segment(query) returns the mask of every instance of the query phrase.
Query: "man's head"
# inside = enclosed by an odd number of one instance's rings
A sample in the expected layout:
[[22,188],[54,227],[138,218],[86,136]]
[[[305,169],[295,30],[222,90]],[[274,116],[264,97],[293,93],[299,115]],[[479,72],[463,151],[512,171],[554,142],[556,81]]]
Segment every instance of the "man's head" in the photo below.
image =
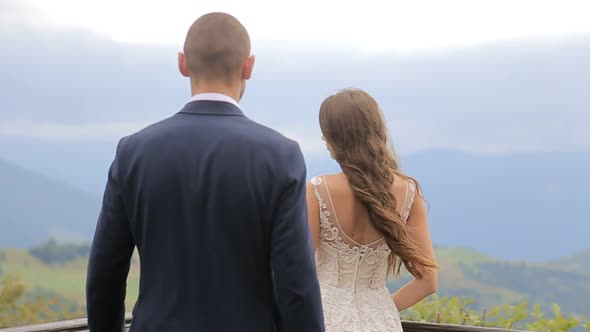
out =
[[245,81],[250,78],[254,63],[254,57],[250,55],[250,39],[248,33],[242,24],[234,17],[228,14],[215,12],[204,15],[197,19],[190,28],[187,34],[184,46],[184,52],[179,53],[179,70],[186,77],[190,77],[193,90],[204,92],[230,92],[232,97],[242,98],[245,87]]

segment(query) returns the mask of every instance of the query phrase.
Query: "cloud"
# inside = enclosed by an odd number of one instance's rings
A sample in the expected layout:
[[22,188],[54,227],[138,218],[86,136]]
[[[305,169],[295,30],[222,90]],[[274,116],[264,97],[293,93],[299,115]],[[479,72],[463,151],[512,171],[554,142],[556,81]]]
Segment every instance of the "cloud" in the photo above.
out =
[[12,139],[41,139],[47,141],[52,141],[65,143],[75,141],[78,143],[83,142],[110,142],[115,138],[125,136],[132,132],[135,132],[149,125],[149,122],[125,122],[111,123],[89,124],[76,124],[50,123],[37,123],[30,121],[12,121],[0,123],[0,138],[4,137]]
[[[180,44],[187,28],[196,17],[210,11],[226,11],[238,17],[250,31],[255,42],[311,43],[330,48],[348,45],[354,50],[379,51],[410,51],[470,45],[507,40],[568,35],[575,33],[590,33],[590,23],[586,17],[590,7],[587,1],[570,0],[566,2],[527,0],[512,1],[508,0],[482,1],[461,0],[371,1],[360,6],[346,1],[332,0],[301,0],[294,2],[274,2],[255,0],[246,2],[231,0],[203,1],[181,0],[157,1],[127,0],[86,0],[19,0],[29,2],[57,24],[84,27],[123,42]],[[140,7],[142,15],[135,15]]]
[[2,0],[0,3],[0,35],[7,34],[18,34],[26,31],[27,33],[42,28],[53,28],[50,21],[39,8],[25,0]]
[[294,128],[286,127],[282,128],[280,127],[276,130],[284,135],[289,138],[296,141],[300,146],[301,149],[307,157],[314,158],[328,155],[327,149],[325,143],[321,138],[321,136],[315,135],[306,135],[306,128]]
[[[476,153],[505,153],[549,151],[586,151],[590,149],[590,111],[590,95],[586,92],[590,75],[590,38],[557,41],[515,42],[414,56],[386,54],[368,56],[336,49],[329,51],[278,44],[258,48],[254,77],[249,83],[242,105],[246,114],[253,119],[284,132],[300,141],[303,149],[310,154],[325,153],[317,120],[319,105],[325,97],[345,87],[359,87],[368,91],[378,100],[385,114],[398,151],[405,154],[432,148],[447,148]],[[175,48],[160,46],[141,46],[116,43],[84,31],[52,27],[38,27],[19,31],[0,30],[0,41],[7,51],[0,54],[0,141],[35,138],[52,140],[64,144],[78,140],[109,142],[178,111],[189,98],[188,81],[177,73]]]

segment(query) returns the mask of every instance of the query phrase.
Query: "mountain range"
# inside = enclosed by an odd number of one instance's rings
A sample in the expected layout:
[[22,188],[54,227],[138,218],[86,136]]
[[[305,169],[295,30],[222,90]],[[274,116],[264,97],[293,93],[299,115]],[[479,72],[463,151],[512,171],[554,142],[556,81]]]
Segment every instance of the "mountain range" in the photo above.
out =
[[0,247],[28,247],[41,242],[50,237],[54,237],[64,241],[90,241],[101,202],[98,196],[85,193],[71,186],[53,179],[0,160],[0,223],[2,230],[0,234]]
[[[590,231],[590,210],[586,201],[590,194],[590,177],[586,174],[590,166],[590,155],[575,153],[544,153],[497,156],[483,156],[444,150],[434,150],[411,155],[401,159],[402,169],[420,182],[429,207],[429,226],[435,243],[439,245],[471,248],[497,257],[535,261],[559,259],[590,247],[587,235]],[[309,174],[337,172],[338,168],[334,162],[309,160],[308,164]]]
[[[498,257],[517,260],[540,261],[560,259],[588,249],[587,235],[590,231],[590,212],[585,201],[590,195],[590,178],[585,174],[590,167],[590,156],[575,153],[515,155],[511,156],[480,156],[450,151],[437,150],[411,155],[402,159],[403,170],[416,178],[422,186],[429,209],[429,221],[432,237],[436,245],[469,248]],[[51,236],[64,240],[90,241],[100,206],[100,195],[84,192],[73,186],[4,161],[0,161],[0,222],[3,230],[0,234],[0,247],[16,247],[25,248],[39,243]],[[327,159],[308,159],[308,177],[319,174],[337,172],[337,163]]]

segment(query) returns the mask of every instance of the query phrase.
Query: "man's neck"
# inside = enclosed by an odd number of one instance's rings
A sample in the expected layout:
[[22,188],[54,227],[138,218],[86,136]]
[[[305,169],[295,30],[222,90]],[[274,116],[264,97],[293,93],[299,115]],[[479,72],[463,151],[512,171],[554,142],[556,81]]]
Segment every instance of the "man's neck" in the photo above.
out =
[[240,97],[240,87],[231,87],[224,84],[209,84],[205,85],[203,84],[199,85],[191,84],[191,95],[194,96],[198,94],[205,93],[217,93],[222,94],[228,96],[232,98],[239,103]]

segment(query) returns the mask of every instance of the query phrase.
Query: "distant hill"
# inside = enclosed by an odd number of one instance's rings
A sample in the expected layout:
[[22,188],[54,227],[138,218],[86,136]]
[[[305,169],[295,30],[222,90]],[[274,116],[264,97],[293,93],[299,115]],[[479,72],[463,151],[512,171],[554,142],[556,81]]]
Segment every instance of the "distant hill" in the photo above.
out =
[[[57,265],[53,264],[49,265],[44,263],[39,259],[31,255],[27,250],[13,249],[7,249],[5,250],[0,250],[0,266],[3,274],[12,273],[18,275],[22,280],[28,290],[32,291],[41,290],[62,296],[67,299],[72,300],[81,305],[85,305],[85,283],[86,277],[87,257],[82,257]],[[132,265],[128,280],[128,287],[127,304],[129,310],[137,298],[139,286],[139,267],[136,260]]]
[[[441,266],[438,295],[463,297],[478,300],[472,307],[481,309],[500,304],[511,304],[523,301],[542,304],[545,311],[550,312],[552,303],[558,303],[564,313],[578,313],[585,314],[590,306],[590,274],[580,270],[563,268],[552,263],[535,264],[502,260],[468,249],[448,248],[436,248]],[[34,257],[26,250],[0,250],[0,273],[15,273],[21,276],[29,289],[40,289],[57,294],[83,305],[87,258],[82,256],[60,264],[46,264]],[[127,309],[130,310],[138,295],[139,269],[139,261],[136,257],[133,262],[128,281]],[[405,274],[401,279],[389,282],[388,286],[394,291],[410,278]]]
[[[532,263],[521,261],[511,261],[499,259],[467,249],[449,248],[437,248],[437,256],[441,265],[441,270],[439,276],[439,296],[464,297],[478,300],[473,307],[482,309],[493,305],[518,303],[524,301],[541,304],[546,313],[550,311],[553,303],[559,304],[563,311],[569,313],[586,314],[590,304],[590,273],[582,269],[571,268],[567,269],[553,263]],[[389,286],[392,291],[398,288],[410,278],[407,274],[398,280],[390,282]]]
[[[558,260],[589,248],[587,236],[590,232],[590,212],[586,201],[590,194],[590,176],[586,173],[590,166],[590,155],[575,153],[556,153],[503,156],[481,156],[445,150],[434,150],[401,158],[403,168],[420,181],[429,205],[429,222],[435,245],[470,248],[498,257],[518,260],[537,261]],[[0,234],[0,247],[28,247],[38,244],[53,235],[63,239],[82,239],[90,242],[100,205],[100,195],[88,194],[61,182],[0,161],[0,224],[3,230]],[[337,165],[326,158],[308,160],[308,176],[339,171]]]
[[567,269],[581,271],[588,273],[590,273],[590,249],[585,251],[566,258],[552,262],[552,265],[561,267]]
[[[423,188],[425,197],[429,204],[429,222],[434,242],[439,245],[471,248],[502,258],[535,261],[556,260],[587,249],[590,245],[587,238],[590,233],[590,210],[586,201],[590,194],[590,154],[572,153],[543,153],[500,156],[483,156],[445,150],[434,150],[402,157],[401,163],[404,170],[419,180]],[[312,175],[340,171],[335,163],[326,159],[308,159],[308,174]]]
[[39,243],[51,236],[61,240],[90,242],[99,210],[100,198],[84,193],[72,187],[47,177],[0,160],[0,223],[2,230],[0,234],[0,247],[14,247],[18,248],[29,247]]

